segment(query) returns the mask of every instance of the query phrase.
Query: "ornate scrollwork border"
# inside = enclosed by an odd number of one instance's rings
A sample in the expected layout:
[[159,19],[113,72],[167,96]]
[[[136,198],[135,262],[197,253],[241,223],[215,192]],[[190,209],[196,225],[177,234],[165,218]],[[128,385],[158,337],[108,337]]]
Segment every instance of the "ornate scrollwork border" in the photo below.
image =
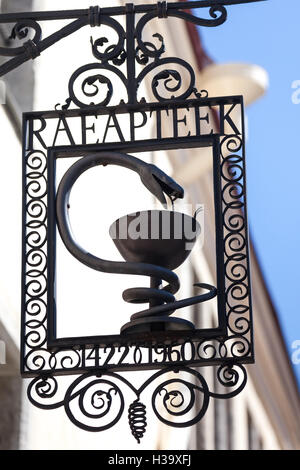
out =
[[[196,345],[188,360],[196,365],[202,362],[224,360],[229,357],[248,361],[253,357],[252,342],[251,294],[250,289],[246,205],[243,136],[234,134],[221,137],[218,146],[220,150],[220,161],[219,165],[221,198],[220,210],[222,221],[222,233],[223,241],[219,248],[219,257],[224,259],[223,268],[219,271],[224,274],[224,295],[223,306],[226,313],[226,328],[228,333],[221,340],[207,335],[203,338],[199,337]],[[86,367],[102,366],[96,358],[97,354],[96,348],[97,338],[90,348],[84,348],[84,343],[73,340],[77,344],[82,344],[82,348],[75,351],[65,346],[57,350],[47,350],[47,333],[50,327],[47,322],[48,291],[52,281],[47,278],[48,253],[47,249],[48,231],[47,222],[48,204],[47,197],[49,162],[45,149],[41,146],[35,150],[24,151],[24,178],[23,273],[24,284],[23,289],[24,371],[35,374],[44,370],[53,371],[58,370],[79,371]],[[141,362],[159,365],[168,361],[174,362],[185,361],[185,352],[174,352],[170,343],[162,355],[151,359],[151,346],[144,344],[147,359]],[[112,342],[103,366],[111,365],[107,358],[117,359],[119,352]],[[121,359],[116,365],[123,366],[127,361]],[[194,339],[186,336],[185,340],[189,343]],[[219,137],[213,137],[214,142],[218,141]],[[62,116],[62,112],[58,111],[57,116]],[[93,353],[96,357],[91,361]],[[229,97],[228,104],[232,101]],[[215,100],[210,101],[215,104]],[[179,359],[174,361],[174,357]]]
[[[129,425],[135,438],[140,441],[146,429],[146,407],[140,400],[140,395],[144,388],[170,370],[188,370],[198,385],[183,379],[169,379],[157,385],[153,396],[152,407],[155,414],[163,423],[178,427],[195,424],[204,415],[210,398],[230,398],[245,386],[246,374],[242,364],[253,362],[251,299],[249,271],[243,133],[237,134],[205,136],[205,140],[217,148],[215,163],[218,169],[219,179],[216,189],[221,191],[219,210],[222,218],[222,261],[224,277],[224,304],[227,335],[201,335],[201,331],[196,338],[186,336],[176,343],[169,341],[165,344],[134,344],[124,341],[117,346],[113,343],[102,346],[95,337],[89,344],[80,342],[80,338],[69,339],[69,346],[58,343],[54,346],[48,346],[50,318],[47,314],[49,289],[51,285],[48,268],[49,264],[48,252],[49,230],[49,189],[49,174],[52,170],[48,155],[38,138],[35,149],[26,150],[26,143],[31,140],[34,125],[29,114],[29,126],[25,118],[24,129],[30,130],[24,134],[23,264],[22,351],[22,372],[25,377],[34,377],[28,391],[31,402],[45,409],[63,406],[72,422],[83,429],[90,430],[90,425],[83,424],[82,420],[98,419],[102,424],[97,425],[94,431],[106,430],[121,418],[125,405],[122,389],[112,378],[120,380],[128,385],[125,379],[117,374],[117,370],[159,369],[140,390],[130,387],[137,397],[129,406]],[[217,380],[220,384],[230,387],[240,384],[235,391],[227,392],[220,396],[209,389],[202,375],[191,368],[202,365],[218,366]],[[59,393],[59,374],[82,374],[71,385],[62,399],[57,400]],[[202,394],[202,406],[192,418],[185,421],[180,419],[194,409],[196,391]],[[82,116],[82,109],[77,112],[71,110],[51,112],[61,120],[63,115]],[[202,105],[217,105],[218,99],[208,99],[192,100]],[[242,102],[240,98],[235,97],[224,99],[228,106]],[[113,410],[116,399],[118,411],[111,420],[105,419]],[[75,417],[73,408],[75,401],[82,417]],[[91,411],[85,410],[85,401],[89,394]],[[187,393],[191,394],[188,406],[183,405]],[[91,385],[82,385],[87,378],[92,380]],[[50,404],[45,404],[48,398],[55,400]],[[163,401],[158,407],[156,402],[159,398]],[[161,409],[165,410],[166,416],[161,416]],[[176,384],[180,390],[171,388]]]
[[[155,384],[156,388],[152,392],[151,403],[152,409],[158,419],[164,424],[178,428],[192,426],[202,419],[206,412],[211,398],[225,399],[234,397],[242,391],[246,384],[247,378],[245,368],[241,365],[225,365],[221,364],[215,372],[219,382],[224,390],[218,393],[211,391],[204,376],[197,371],[188,367],[174,368],[166,368],[151,375],[138,389],[123,376],[110,372],[92,372],[81,375],[65,390],[59,390],[59,385],[56,377],[46,376],[39,376],[32,380],[27,390],[28,398],[32,404],[42,409],[47,410],[63,407],[68,417],[73,424],[86,431],[99,432],[108,429],[116,424],[121,418],[124,412],[126,399],[122,391],[124,387],[136,397],[128,406],[128,420],[132,434],[139,444],[144,435],[147,425],[147,407],[141,400],[141,396],[145,390]],[[56,398],[60,393],[61,399]]]
[[[243,135],[204,136],[208,146],[212,143],[219,152],[215,153],[215,166],[219,177],[215,179],[215,191],[221,192],[220,200],[217,204],[221,224],[218,237],[219,243],[217,250],[220,281],[218,285],[220,303],[219,308],[221,329],[188,334],[179,340],[181,345],[179,349],[175,345],[176,339],[169,338],[165,345],[144,343],[134,344],[115,335],[104,341],[103,337],[69,339],[64,342],[55,340],[49,348],[49,338],[53,338],[51,332],[55,322],[52,311],[55,307],[55,302],[51,304],[54,279],[50,277],[53,252],[48,250],[49,224],[53,224],[54,213],[49,214],[48,202],[52,200],[55,194],[48,199],[54,176],[48,177],[53,168],[48,155],[37,138],[35,150],[26,151],[26,141],[32,137],[24,134],[24,184],[23,265],[23,317],[22,370],[24,374],[34,376],[44,372],[51,373],[62,372],[67,374],[78,373],[96,368],[101,369],[124,370],[132,368],[159,368],[181,364],[197,366],[233,360],[238,363],[253,362],[251,302],[247,226]],[[63,113],[70,114],[74,111],[56,111],[56,116],[62,120]],[[217,99],[208,99],[204,105],[217,104]],[[27,126],[33,131],[33,122],[29,114]],[[227,98],[228,107],[234,102],[238,102],[237,98]],[[184,146],[184,138],[178,146]],[[193,136],[188,137],[189,145]],[[83,115],[80,109],[78,116]],[[193,99],[194,104],[199,102]]]

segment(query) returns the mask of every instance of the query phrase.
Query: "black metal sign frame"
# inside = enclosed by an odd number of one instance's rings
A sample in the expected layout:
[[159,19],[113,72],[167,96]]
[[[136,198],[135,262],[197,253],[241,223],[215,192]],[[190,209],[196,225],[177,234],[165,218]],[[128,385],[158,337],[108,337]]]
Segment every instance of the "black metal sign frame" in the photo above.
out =
[[[144,14],[144,19],[148,20],[156,17],[161,18],[171,16],[184,19],[198,25],[211,27],[223,24],[227,18],[226,6],[251,3],[264,1],[266,0],[200,0],[196,1],[171,2],[161,1],[152,4],[136,5],[129,3],[123,6],[107,7],[92,6],[88,9],[53,11],[4,13],[0,15],[0,24],[14,24],[10,35],[6,42],[5,47],[0,47],[0,56],[12,57],[0,66],[0,76],[3,76],[26,62],[37,58],[47,49],[66,37],[73,34],[88,25],[95,27],[105,23],[111,25],[116,21],[112,18],[132,14]],[[73,20],[71,22],[47,37],[43,39],[41,21]],[[208,18],[203,18],[189,14],[186,10],[197,9],[209,9]],[[23,41],[22,45],[15,46],[15,40]],[[29,39],[30,33],[33,33],[33,38]]]
[[[219,328],[195,330],[191,332],[172,332],[165,337],[166,351],[179,340],[196,344],[192,357],[187,361],[182,354],[176,353],[176,365],[191,365],[195,366],[232,361],[244,363],[253,361],[250,282],[246,227],[244,155],[243,140],[245,133],[224,135],[216,134],[126,142],[111,142],[93,145],[72,145],[43,148],[42,132],[33,136],[34,130],[47,122],[46,116],[61,122],[69,112],[29,113],[24,115],[24,224],[23,269],[25,273],[23,291],[23,352],[22,371],[24,375],[34,376],[42,372],[79,373],[94,368],[116,370],[147,369],[166,367],[173,363],[172,352],[166,352],[166,359],[160,362],[157,357],[151,360],[153,346],[121,335],[87,337],[57,338],[55,328],[56,323],[55,278],[55,234],[56,230],[55,215],[55,162],[57,158],[81,155],[81,158],[96,151],[103,151],[108,148],[116,151],[135,152],[154,150],[194,147],[213,147],[215,217],[216,223],[216,244],[218,307]],[[193,107],[205,108],[214,105],[231,107],[238,105],[243,113],[242,97],[227,97],[219,100],[215,98],[181,103],[176,103],[175,108],[189,110]],[[130,349],[143,348],[147,360],[139,357],[138,363],[125,361],[125,356],[116,362],[116,350],[123,347],[127,360],[131,356]],[[78,359],[69,363],[69,367],[59,366],[54,357],[74,354]],[[49,359],[42,362],[44,367],[36,367],[34,357],[45,351]],[[213,357],[199,353],[205,345],[215,349]],[[83,111],[76,113],[72,112],[70,120],[83,117]],[[147,105],[135,106],[135,112],[147,111]],[[91,350],[97,350],[94,362],[86,359],[92,357]],[[159,335],[155,347],[162,347]],[[162,110],[164,104],[156,104],[155,108]],[[42,310],[45,315],[40,321]],[[35,142],[33,150],[31,142]]]
[[[146,429],[146,408],[139,398],[145,390],[159,383],[152,392],[152,410],[163,423],[177,427],[189,426],[199,421],[206,412],[210,398],[229,398],[239,393],[246,385],[247,375],[243,364],[254,362],[249,256],[247,221],[243,104],[242,96],[208,98],[206,90],[196,91],[193,68],[181,58],[161,56],[165,53],[164,38],[158,33],[152,35],[153,42],[143,40],[143,27],[156,18],[178,17],[202,26],[218,26],[228,18],[225,5],[250,2],[258,0],[189,2],[138,6],[129,3],[124,7],[102,9],[95,7],[83,11],[24,15],[14,27],[12,38],[25,38],[32,27],[36,36],[12,53],[15,57],[0,69],[3,74],[31,58],[37,57],[41,51],[87,24],[94,27],[105,25],[117,34],[117,44],[111,44],[103,37],[91,42],[93,55],[98,61],[79,67],[70,78],[66,102],[53,110],[24,114],[23,127],[23,240],[21,370],[23,376],[33,378],[28,388],[28,397],[33,404],[43,409],[64,408],[71,421],[81,429],[100,432],[112,426],[121,418],[125,407],[124,386],[136,396],[128,409],[129,424],[133,435],[139,442]],[[214,176],[213,187],[215,208],[218,312],[218,328],[169,332],[163,337],[152,334],[150,342],[120,334],[108,336],[57,338],[55,328],[56,309],[54,293],[55,275],[55,232],[58,213],[55,213],[55,160],[71,155],[84,163],[92,153],[140,152],[188,147],[212,147]],[[78,19],[57,33],[41,41],[41,30],[37,20],[72,18]],[[119,372],[157,369],[138,389]],[[195,367],[210,365],[224,390],[216,392],[211,390],[204,377]],[[156,138],[145,140],[137,138],[138,129],[151,120],[155,120]],[[162,111],[172,114],[174,134],[167,136],[162,133]],[[193,126],[184,137],[178,130],[179,123],[186,125],[186,117],[178,117],[179,111],[193,114]],[[209,7],[209,19],[197,18],[182,9],[201,7]],[[114,92],[112,74],[126,93],[119,104],[113,105]],[[65,390],[56,376],[81,374]],[[152,97],[148,103],[140,94],[141,84],[146,77]],[[204,129],[212,112],[218,116],[219,128]],[[102,137],[97,136],[95,124],[87,123],[87,119],[104,120]],[[128,118],[127,136],[123,131],[118,120],[119,113]],[[81,131],[79,139],[72,130],[73,121],[80,121]],[[107,139],[107,132],[113,128],[118,136],[114,141]],[[119,15],[126,15],[126,27],[113,18]],[[9,16],[0,15],[0,22],[13,21]],[[203,397],[196,407],[196,393]],[[139,125],[135,120],[135,115],[143,116]],[[209,300],[213,296],[205,293],[201,299]],[[54,130],[49,141],[49,122]],[[6,50],[0,49],[0,54],[11,55]],[[191,410],[195,410],[193,419],[188,416]],[[63,144],[59,143],[62,136],[66,139]]]
[[[223,121],[220,126],[224,133],[210,133],[185,137],[152,139],[142,141],[110,142],[100,144],[87,144],[84,135],[85,144],[45,147],[44,137],[47,133],[47,121],[53,119],[57,121],[56,129],[64,129],[65,138],[72,142],[70,122],[74,119],[82,120],[84,116],[110,116],[111,109],[105,108],[56,111],[24,114],[23,170],[23,276],[21,364],[23,376],[34,378],[28,389],[28,396],[35,405],[47,409],[64,405],[71,420],[79,427],[89,430],[104,430],[121,417],[124,406],[124,398],[118,381],[133,391],[137,397],[131,408],[133,421],[137,409],[144,406],[139,401],[140,394],[165,374],[169,377],[173,370],[190,375],[191,384],[184,380],[184,384],[194,396],[196,389],[204,395],[201,411],[190,421],[179,426],[194,424],[204,415],[210,397],[229,398],[240,392],[246,382],[246,372],[242,365],[254,362],[247,221],[244,140],[244,122],[239,133],[232,133],[232,128],[237,129],[230,113],[237,105],[243,117],[243,97],[201,98],[172,104],[173,108],[191,110],[195,105],[199,109],[219,106],[219,113]],[[132,340],[120,335],[109,337],[97,337],[55,338],[55,303],[53,293],[55,273],[55,177],[54,172],[55,160],[62,157],[87,155],[96,151],[110,149],[117,151],[135,152],[186,147],[213,147],[215,208],[218,243],[216,247],[218,280],[219,327],[215,329],[197,330],[191,333],[181,332],[167,336],[165,344],[160,341],[155,345]],[[111,393],[103,387],[113,391],[120,401],[118,414],[107,425],[91,426],[76,418],[70,408],[73,398],[81,395],[75,391],[81,386],[84,394],[94,376],[99,377],[94,383],[112,400]],[[210,391],[202,375],[190,368],[208,365],[217,367],[218,382],[225,386],[225,392],[218,394]],[[140,389],[136,388],[116,371],[158,369],[144,384]],[[63,401],[55,399],[59,386],[55,376],[81,374],[67,390]],[[176,377],[166,381],[154,391],[152,407],[160,420],[173,426],[179,425],[161,415],[154,401],[160,396],[165,384],[182,382]],[[127,112],[149,112],[154,109],[163,109],[165,103],[152,103],[126,108]],[[226,134],[226,124],[230,124],[230,132]],[[192,385],[195,380],[200,382],[199,386]],[[125,113],[125,108],[121,105],[120,112]],[[114,107],[113,112],[118,116],[118,110]],[[135,438],[142,435],[134,431]]]
[[[78,151],[83,157],[97,151],[93,146],[93,150],[88,146],[84,147],[80,146],[72,148],[64,147],[48,149],[47,158],[49,191],[48,196],[48,215],[47,219],[48,227],[47,249],[48,267],[48,285],[47,320],[48,324],[47,333],[47,347],[53,349],[59,347],[67,348],[74,345],[78,350],[82,347],[89,348],[97,346],[104,349],[111,348],[113,352],[115,348],[125,346],[128,356],[130,347],[142,346],[145,340],[136,338],[132,339],[119,334],[111,335],[65,338],[58,338],[56,334],[56,319],[55,276],[55,252],[56,240],[55,205],[56,191],[55,164],[57,158],[69,158],[68,149],[72,155]],[[219,324],[218,328],[195,330],[184,333],[185,340],[196,341],[205,337],[227,339],[226,305],[224,279],[224,254],[222,244],[223,234],[221,204],[219,153],[219,138],[215,136],[210,138],[201,137],[192,141],[189,137],[178,138],[175,143],[171,141],[152,141],[151,146],[152,151],[157,151],[175,148],[179,150],[181,149],[201,146],[212,147],[213,151],[213,156],[216,220],[216,239],[220,246],[216,250],[216,269],[218,280],[217,284],[218,296],[218,316]],[[136,142],[136,148],[133,142],[115,144],[114,151],[138,153],[148,147],[147,142]],[[109,369],[126,370],[132,367],[136,368],[137,364],[128,364],[124,361],[116,366],[108,361],[104,366]],[[175,341],[181,338],[183,333],[169,332],[167,336],[164,332],[164,341]],[[143,369],[156,367],[158,363],[146,363],[141,361],[140,365]],[[101,144],[97,150],[100,152],[105,150],[105,145]],[[160,336],[158,334],[156,344],[161,346]],[[146,348],[152,350],[152,345],[145,344]],[[162,363],[161,368],[166,364]]]

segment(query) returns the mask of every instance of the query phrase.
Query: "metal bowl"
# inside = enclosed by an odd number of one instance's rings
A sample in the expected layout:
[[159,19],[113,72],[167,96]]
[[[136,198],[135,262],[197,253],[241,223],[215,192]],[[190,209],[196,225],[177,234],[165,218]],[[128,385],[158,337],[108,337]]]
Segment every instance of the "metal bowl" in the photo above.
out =
[[110,226],[109,233],[122,257],[127,261],[153,264],[173,270],[183,263],[190,253],[199,234],[201,229],[199,224],[196,219],[186,214],[172,211],[162,210],[150,210],[133,213],[122,217],[118,219]]

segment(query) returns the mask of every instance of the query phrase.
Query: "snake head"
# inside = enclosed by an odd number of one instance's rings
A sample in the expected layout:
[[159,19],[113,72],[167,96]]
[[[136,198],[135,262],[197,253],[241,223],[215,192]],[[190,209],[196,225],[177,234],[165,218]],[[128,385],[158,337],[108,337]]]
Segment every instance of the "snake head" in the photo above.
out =
[[184,196],[184,191],[182,187],[178,184],[169,176],[161,170],[156,166],[152,164],[147,164],[143,166],[140,172],[140,177],[142,182],[147,189],[164,205],[166,204],[166,201],[164,193],[172,199],[183,198]]

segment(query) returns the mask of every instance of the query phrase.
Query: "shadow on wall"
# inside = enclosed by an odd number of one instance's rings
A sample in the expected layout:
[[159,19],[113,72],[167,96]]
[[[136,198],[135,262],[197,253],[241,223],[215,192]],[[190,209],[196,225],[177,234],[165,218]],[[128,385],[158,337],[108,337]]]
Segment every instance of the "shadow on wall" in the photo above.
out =
[[0,377],[0,404],[1,402],[0,411],[0,450],[18,450],[19,446],[20,427],[21,407],[22,383],[22,379],[18,377],[3,376],[5,377]]

